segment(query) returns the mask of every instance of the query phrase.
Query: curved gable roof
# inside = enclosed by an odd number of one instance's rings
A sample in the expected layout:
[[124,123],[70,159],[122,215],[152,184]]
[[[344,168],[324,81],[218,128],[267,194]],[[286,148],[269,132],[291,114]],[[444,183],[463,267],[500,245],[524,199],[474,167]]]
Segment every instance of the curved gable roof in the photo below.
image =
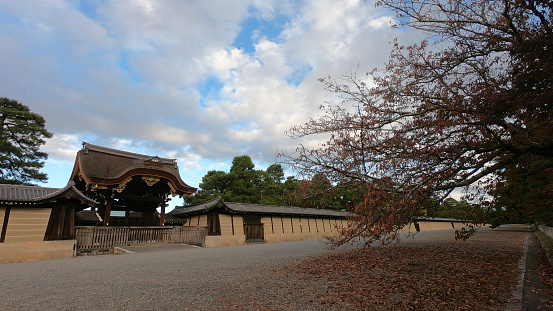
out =
[[84,142],[82,149],[78,151],[72,174],[70,179],[75,181],[81,176],[87,184],[92,184],[104,186],[113,186],[124,182],[134,176],[147,176],[167,179],[180,194],[189,195],[195,193],[197,189],[188,185],[181,179],[176,160],[128,152],[95,145]]

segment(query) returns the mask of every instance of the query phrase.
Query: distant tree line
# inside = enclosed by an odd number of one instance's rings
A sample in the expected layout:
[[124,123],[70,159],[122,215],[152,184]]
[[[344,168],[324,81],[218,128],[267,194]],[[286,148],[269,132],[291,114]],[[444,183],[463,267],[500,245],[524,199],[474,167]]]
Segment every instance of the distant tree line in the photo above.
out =
[[[225,201],[244,203],[251,203],[334,209],[346,209],[350,195],[349,190],[332,184],[323,174],[316,174],[311,180],[299,180],[292,176],[285,177],[284,171],[281,165],[277,163],[271,165],[265,170],[258,170],[248,155],[235,156],[229,172],[218,170],[211,170],[203,177],[196,194],[189,198],[185,198],[185,205],[198,204],[221,196]],[[337,188],[343,189],[336,192]]]
[[[265,170],[256,170],[255,165],[249,156],[244,155],[234,157],[230,171],[211,170],[203,177],[198,192],[193,196],[185,199],[185,205],[191,205],[205,202],[218,197],[230,202],[280,205],[341,210],[351,208],[358,203],[359,196],[352,184],[346,180],[333,184],[323,173],[317,173],[310,179],[299,180],[293,176],[285,177],[284,171],[281,165],[276,163],[271,165]],[[481,207],[451,198],[441,201],[437,198],[432,198],[424,202],[419,217],[435,217],[461,219],[472,219],[476,214],[485,212]]]

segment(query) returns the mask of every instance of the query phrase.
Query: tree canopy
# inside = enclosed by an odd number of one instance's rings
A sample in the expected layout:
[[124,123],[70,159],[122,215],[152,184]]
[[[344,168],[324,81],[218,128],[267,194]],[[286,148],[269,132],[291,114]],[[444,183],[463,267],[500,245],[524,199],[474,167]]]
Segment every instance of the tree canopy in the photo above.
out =
[[243,155],[234,157],[229,172],[213,170],[209,171],[202,178],[198,192],[192,197],[186,198],[184,203],[190,205],[204,202],[219,196],[228,201],[244,203],[254,203],[274,205],[283,205],[315,208],[344,209],[351,192],[343,187],[339,192],[324,175],[318,174],[309,180],[299,180],[292,176],[286,177],[281,164],[276,163],[268,166],[266,170],[255,170],[255,166],[249,156]]
[[4,97],[0,97],[0,183],[26,184],[30,184],[37,181],[46,181],[48,176],[44,173],[40,173],[40,169],[44,166],[44,162],[47,158],[47,154],[40,151],[40,147],[45,143],[45,139],[52,137],[52,133],[48,132],[45,127],[45,121],[43,117],[38,114],[31,112],[29,108],[15,100],[9,99]]
[[406,47],[395,41],[386,67],[359,76],[355,69],[338,80],[329,77],[321,80],[328,90],[337,94],[340,102],[323,104],[321,115],[291,129],[290,135],[294,137],[327,134],[329,138],[325,144],[317,147],[302,146],[284,155],[302,177],[322,173],[333,183],[347,185],[356,196],[349,206],[356,214],[338,242],[345,243],[355,237],[366,237],[368,242],[379,238],[394,239],[401,228],[414,221],[430,198],[444,201],[455,189],[464,188],[467,201],[478,201],[494,211],[510,209],[534,213],[552,204],[553,154],[553,54],[553,4],[549,1],[507,1],[381,0],[378,4],[397,13],[397,26],[425,32],[428,39]]
[[284,178],[284,172],[280,164],[273,164],[268,167],[266,171],[262,170],[256,170],[254,165],[250,157],[246,155],[234,157],[230,171],[228,172],[212,170],[203,176],[199,191],[193,197],[184,199],[186,204],[194,204],[203,202],[220,196],[228,201],[246,203],[255,203],[283,205],[285,201],[284,196],[285,183],[283,182]]

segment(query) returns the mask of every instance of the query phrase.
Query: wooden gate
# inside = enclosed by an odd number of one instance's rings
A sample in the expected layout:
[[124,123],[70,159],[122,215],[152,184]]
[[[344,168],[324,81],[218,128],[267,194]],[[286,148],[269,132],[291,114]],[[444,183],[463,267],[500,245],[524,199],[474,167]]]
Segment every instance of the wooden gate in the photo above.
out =
[[246,237],[246,242],[264,242],[264,233],[263,224],[244,224],[244,230]]

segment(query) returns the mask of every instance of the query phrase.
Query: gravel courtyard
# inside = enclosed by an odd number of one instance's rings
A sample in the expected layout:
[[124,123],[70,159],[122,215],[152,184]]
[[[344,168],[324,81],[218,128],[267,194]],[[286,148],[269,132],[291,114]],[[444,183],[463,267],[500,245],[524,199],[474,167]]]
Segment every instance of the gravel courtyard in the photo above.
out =
[[[257,244],[231,247],[209,248],[200,248],[181,245],[137,248],[135,254],[86,256],[69,259],[7,264],[0,265],[0,310],[341,310],[340,304],[325,304],[321,296],[331,289],[331,284],[323,278],[306,279],[285,268],[312,255],[332,252],[323,240],[265,244]],[[411,245],[424,244],[463,243],[455,240],[453,230],[419,233],[415,239],[404,239],[402,243]]]
[[249,296],[254,291],[256,296],[263,295],[278,295],[278,287],[293,288],[295,280],[283,275],[278,278],[272,278],[272,272],[308,255],[329,252],[324,240],[281,243],[244,245],[235,247],[201,248],[182,246],[163,247],[153,252],[151,246],[144,251],[133,254],[86,256],[68,259],[7,264],[0,265],[0,310],[194,310],[227,309],[235,307],[233,303]]

